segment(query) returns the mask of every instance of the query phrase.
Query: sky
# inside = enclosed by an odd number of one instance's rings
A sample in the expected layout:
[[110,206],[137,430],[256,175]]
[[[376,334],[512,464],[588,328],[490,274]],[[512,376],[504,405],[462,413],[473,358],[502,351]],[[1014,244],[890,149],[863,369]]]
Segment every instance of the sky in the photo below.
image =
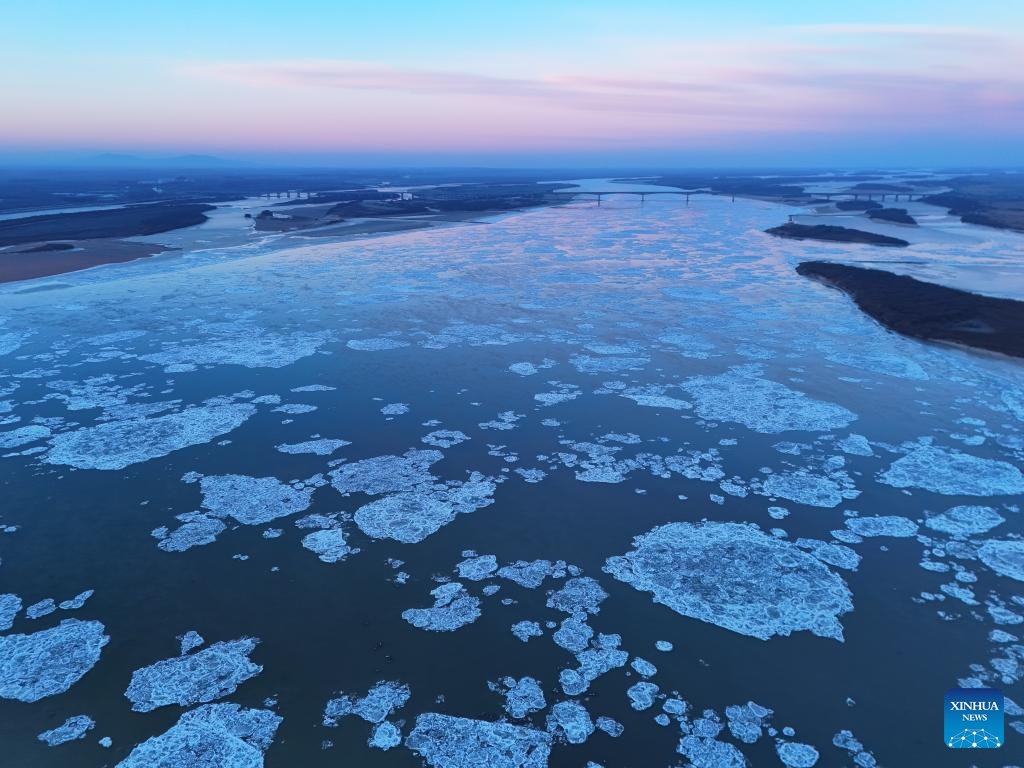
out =
[[233,160],[293,163],[544,166],[872,166],[877,167],[1024,166],[1024,3],[1017,0],[858,0],[841,4],[811,0],[642,0],[556,0],[504,2],[444,0],[290,0],[283,2],[220,0],[34,0],[5,3],[0,24],[0,161],[92,157],[107,152],[152,157],[199,153]]

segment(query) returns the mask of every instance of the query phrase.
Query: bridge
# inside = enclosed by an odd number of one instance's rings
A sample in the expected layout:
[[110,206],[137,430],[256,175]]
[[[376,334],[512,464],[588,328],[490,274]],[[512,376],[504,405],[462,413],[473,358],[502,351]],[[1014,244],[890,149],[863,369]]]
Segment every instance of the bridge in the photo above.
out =
[[[600,206],[603,197],[625,195],[638,196],[643,203],[648,196],[669,195],[683,197],[688,204],[692,195],[703,194],[729,196],[734,203],[737,193],[718,193],[708,189],[696,189],[692,190],[665,190],[645,191],[623,190],[578,191],[562,190],[547,192],[546,196],[563,196],[569,198],[589,196],[595,198]],[[921,200],[925,195],[920,193],[894,192],[873,192],[861,191],[859,192],[803,193],[807,196],[818,200],[823,199],[831,202],[833,198],[860,201],[862,197],[868,201],[873,201],[877,197],[884,203],[890,197],[894,203],[900,201],[901,196],[907,201]],[[757,194],[750,196],[756,198]]]
[[581,191],[561,190],[544,193],[548,196],[563,196],[571,198],[586,196],[596,197],[599,206],[603,197],[624,195],[637,196],[644,202],[648,196],[666,195],[684,197],[688,204],[691,195],[702,194],[713,194],[710,190],[704,189],[694,190],[664,190],[646,191],[624,190]]

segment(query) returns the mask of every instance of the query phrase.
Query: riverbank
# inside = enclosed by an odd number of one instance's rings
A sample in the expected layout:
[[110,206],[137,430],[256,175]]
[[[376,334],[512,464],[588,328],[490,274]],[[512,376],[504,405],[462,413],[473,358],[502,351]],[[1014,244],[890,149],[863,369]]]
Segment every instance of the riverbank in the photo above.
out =
[[820,261],[799,263],[797,273],[838,289],[850,296],[859,308],[887,328],[903,335],[927,341],[952,344],[1024,358],[1024,302],[991,297],[921,281],[914,278],[885,271]]

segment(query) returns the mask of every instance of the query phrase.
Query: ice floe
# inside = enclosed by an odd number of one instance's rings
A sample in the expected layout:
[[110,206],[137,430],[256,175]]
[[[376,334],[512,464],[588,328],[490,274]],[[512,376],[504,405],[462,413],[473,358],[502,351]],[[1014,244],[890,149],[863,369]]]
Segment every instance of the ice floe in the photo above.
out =
[[757,364],[732,367],[727,373],[716,376],[697,376],[684,381],[679,385],[691,395],[698,415],[708,420],[738,422],[755,431],[769,434],[790,431],[825,432],[843,428],[856,419],[856,415],[842,406],[814,399],[805,394],[761,377],[761,369]]
[[512,626],[511,630],[514,635],[523,642],[528,642],[530,638],[543,636],[543,631],[539,623],[535,621],[524,620],[516,623]]
[[477,620],[480,616],[480,599],[469,594],[460,582],[450,582],[433,589],[430,594],[436,599],[432,608],[414,608],[402,612],[402,618],[409,623],[418,628],[431,631],[454,631]]
[[406,747],[420,755],[431,768],[476,768],[481,765],[490,768],[546,768],[551,745],[551,735],[531,728],[500,722],[495,723],[429,712],[418,716],[412,731],[406,740]]
[[206,704],[184,713],[175,725],[163,734],[151,738],[134,748],[127,758],[118,763],[117,768],[191,768],[201,766],[223,766],[233,768],[263,768],[263,753],[269,748],[282,718],[268,709],[245,709],[236,704]]
[[977,534],[985,533],[1003,523],[1006,519],[992,507],[964,505],[953,507],[941,513],[929,516],[925,521],[925,525],[929,528],[955,537],[966,537]]
[[857,535],[865,538],[876,537],[889,537],[906,538],[914,536],[918,530],[918,526],[915,522],[904,517],[896,516],[873,516],[871,517],[851,517],[846,520],[846,527]]
[[776,752],[781,762],[789,768],[811,768],[818,763],[819,753],[815,748],[806,744],[795,742],[785,742],[780,740],[776,744]]
[[989,496],[1019,494],[1024,493],[1024,476],[1016,466],[999,460],[982,458],[950,449],[929,445],[919,445],[897,460],[877,478],[880,482],[898,488],[920,488],[944,495]]
[[332,439],[320,438],[293,444],[283,443],[275,446],[279,452],[289,454],[310,454],[322,456],[330,455],[343,447],[351,444],[350,441],[339,439]]
[[808,630],[817,635],[842,640],[843,635],[838,616],[853,609],[850,592],[844,581],[816,558],[791,543],[768,536],[753,525],[713,522],[696,524],[674,523],[656,528],[634,539],[634,551],[608,559],[603,570],[639,590],[652,592],[655,601],[664,604],[681,614],[764,640],[776,635],[788,636],[793,631]]
[[168,367],[206,365],[238,365],[250,368],[281,368],[316,353],[332,336],[327,332],[298,332],[287,334],[270,332],[260,328],[210,328],[209,338],[194,344],[174,342],[166,343],[160,352],[142,355],[140,359]]
[[441,448],[449,448],[471,439],[464,433],[457,430],[435,430],[424,436],[421,440],[425,444]]
[[402,736],[400,728],[393,723],[385,721],[374,726],[370,737],[367,743],[369,747],[386,751],[400,745]]
[[23,604],[19,596],[8,593],[6,594],[0,594],[0,632],[10,629],[13,625],[14,619],[21,609]]
[[561,737],[571,744],[583,744],[594,731],[595,727],[587,710],[576,701],[569,700],[557,703],[553,705],[547,717],[547,730],[556,737]]
[[102,649],[110,641],[101,622],[66,619],[55,627],[28,634],[15,634],[0,636],[0,698],[13,699],[29,703],[65,692],[98,663]]
[[296,514],[308,508],[315,487],[304,484],[288,485],[273,477],[252,477],[244,475],[209,475],[201,478],[200,487],[203,497],[202,506],[212,515],[219,518],[229,517],[244,525],[261,525],[281,517]]
[[321,561],[328,563],[335,563],[345,559],[353,550],[348,546],[346,534],[341,528],[334,527],[315,531],[303,537],[301,543],[304,548],[316,554]]
[[562,587],[551,594],[547,601],[547,607],[571,614],[596,614],[600,611],[599,604],[609,596],[597,581],[590,577],[583,576],[568,579]]
[[250,637],[236,640],[216,643],[201,651],[160,661],[137,670],[133,674],[125,695],[131,701],[133,711],[147,712],[162,706],[173,704],[188,706],[198,703],[206,703],[233,693],[240,684],[259,674],[263,668],[249,660],[249,655],[255,648],[258,641]]
[[256,407],[248,403],[231,403],[219,405],[187,408],[179,412],[153,418],[127,419],[102,423],[55,435],[50,442],[50,449],[44,459],[47,463],[72,466],[81,469],[119,470],[131,465],[167,455],[174,451],[208,442],[239,427],[256,412]]
[[95,727],[95,722],[89,717],[85,715],[70,716],[61,726],[40,733],[37,738],[51,747],[56,746],[72,741],[84,738],[87,732]]
[[528,714],[544,709],[547,705],[543,692],[537,680],[531,677],[526,676],[518,680],[512,677],[501,678],[500,685],[494,686],[494,690],[505,696],[506,700],[505,710],[512,717],[518,719],[525,718]]
[[323,720],[325,726],[336,727],[340,718],[348,716],[356,716],[372,724],[382,723],[397,710],[405,706],[411,696],[411,691],[408,685],[397,681],[378,681],[365,696],[359,697],[346,695],[329,700],[325,706]]
[[1020,581],[1024,581],[1024,540],[990,540],[983,543],[978,550],[978,558],[987,566],[998,574]]

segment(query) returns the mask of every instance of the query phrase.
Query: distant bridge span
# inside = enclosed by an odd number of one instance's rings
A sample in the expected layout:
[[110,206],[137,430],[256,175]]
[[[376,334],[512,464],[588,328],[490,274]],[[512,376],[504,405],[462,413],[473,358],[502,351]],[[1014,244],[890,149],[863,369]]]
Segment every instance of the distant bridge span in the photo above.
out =
[[[624,190],[583,190],[579,191],[565,190],[558,190],[545,193],[550,196],[564,196],[568,198],[587,196],[595,197],[600,206],[603,197],[610,196],[627,195],[638,196],[643,203],[647,196],[666,195],[683,197],[688,204],[691,195],[699,195],[703,194],[712,195],[730,196],[734,203],[737,193],[717,193],[710,189],[703,188],[688,190],[662,190],[646,191]],[[884,203],[889,196],[895,202],[899,201],[901,196],[907,201],[920,200],[925,196],[921,193],[866,191],[855,192],[803,193],[809,197],[821,199],[831,202],[833,198],[860,201],[862,197],[868,201],[873,201],[877,196]]]
[[659,190],[651,191],[617,190],[584,191],[560,190],[545,193],[551,195],[571,197],[589,196],[596,197],[599,205],[603,197],[610,196],[626,195],[639,196],[642,203],[647,196],[668,195],[684,197],[688,203],[690,195],[701,194],[712,194],[710,190],[703,189],[695,190]]

